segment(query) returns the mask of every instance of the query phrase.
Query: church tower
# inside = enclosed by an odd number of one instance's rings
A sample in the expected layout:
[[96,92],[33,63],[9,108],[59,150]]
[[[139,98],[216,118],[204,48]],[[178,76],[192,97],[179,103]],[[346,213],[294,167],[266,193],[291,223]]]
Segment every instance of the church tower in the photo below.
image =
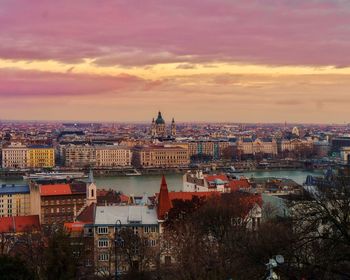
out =
[[151,130],[150,132],[152,137],[157,137],[157,135],[156,126],[155,121],[153,117],[151,126]]
[[158,197],[157,210],[158,219],[159,221],[163,221],[167,219],[168,212],[169,212],[172,207],[171,201],[169,196],[168,189],[165,177],[163,174],[162,178],[160,190]]
[[94,182],[94,179],[92,170],[90,170],[88,179],[87,183],[86,202],[87,206],[91,205],[93,203],[97,203],[97,195],[96,190],[97,188]]
[[174,137],[176,136],[176,125],[173,117],[171,125],[171,136]]
[[160,111],[158,112],[158,116],[155,122],[156,126],[156,132],[158,137],[165,137],[166,135],[165,121],[164,120]]

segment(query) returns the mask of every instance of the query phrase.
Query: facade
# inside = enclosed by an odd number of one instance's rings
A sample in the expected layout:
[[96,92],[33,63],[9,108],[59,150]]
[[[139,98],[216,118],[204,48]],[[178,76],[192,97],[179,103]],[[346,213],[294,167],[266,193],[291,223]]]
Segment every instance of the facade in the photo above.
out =
[[225,149],[230,145],[229,141],[209,140],[196,140],[188,142],[188,146],[189,154],[190,158],[197,157],[201,158],[207,156],[211,158],[212,159],[216,160],[221,158]]
[[59,184],[39,185],[33,182],[30,187],[31,195],[31,210],[32,214],[40,215],[40,220],[42,224],[62,224],[66,222],[73,222],[78,215],[88,206],[96,202],[96,186],[92,183],[76,182],[78,183],[64,184]]
[[131,165],[132,156],[132,152],[129,148],[115,145],[112,145],[108,146],[96,146],[96,167],[112,167],[116,166],[121,167],[126,167]]
[[51,168],[55,166],[55,153],[54,148],[45,146],[29,146],[28,149],[28,167],[33,168]]
[[24,169],[28,167],[28,148],[20,143],[11,143],[11,144],[7,146],[2,148],[2,167],[5,168]]
[[23,216],[30,215],[31,211],[30,204],[30,190],[28,185],[8,185],[2,184],[0,187],[0,217]]
[[293,139],[290,140],[284,139],[281,142],[281,152],[288,151],[295,151],[299,149],[304,147],[307,148],[312,148],[313,146],[313,141],[311,140]]
[[[146,241],[148,247],[157,247],[159,240],[159,226],[156,209],[148,206],[132,205],[128,205],[124,206],[97,206],[93,228],[95,255],[95,270],[98,273],[115,275],[115,268],[116,254],[118,259],[118,271],[125,272],[129,270],[130,262],[118,249],[120,250],[120,248],[115,248],[115,239],[116,231],[123,229],[130,229],[141,238]],[[133,267],[139,267],[141,260],[135,254],[132,258]]]
[[277,155],[278,152],[277,147],[277,142],[275,139],[267,138],[258,138],[254,140],[255,139],[249,138],[242,138],[237,141],[237,149],[241,151],[243,155],[254,155],[258,154],[273,155],[271,156]]
[[189,162],[188,150],[182,147],[171,145],[153,145],[151,146],[138,146],[133,149],[133,165],[137,167],[147,168],[152,167],[179,167],[188,166]]
[[65,147],[63,152],[64,156],[63,155],[64,159],[65,166],[70,167],[90,167],[95,166],[96,160],[96,154],[95,149],[93,146],[89,145],[74,145],[70,144]]

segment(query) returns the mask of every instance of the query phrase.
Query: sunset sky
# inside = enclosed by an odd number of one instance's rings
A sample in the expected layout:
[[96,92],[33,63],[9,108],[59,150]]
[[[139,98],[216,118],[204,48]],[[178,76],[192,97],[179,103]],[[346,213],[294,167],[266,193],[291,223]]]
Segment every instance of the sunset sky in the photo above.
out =
[[350,1],[346,0],[182,0],[76,1],[0,0],[0,119],[37,120],[118,121],[150,121],[161,109],[167,122],[173,117],[178,121],[282,122],[350,123]]

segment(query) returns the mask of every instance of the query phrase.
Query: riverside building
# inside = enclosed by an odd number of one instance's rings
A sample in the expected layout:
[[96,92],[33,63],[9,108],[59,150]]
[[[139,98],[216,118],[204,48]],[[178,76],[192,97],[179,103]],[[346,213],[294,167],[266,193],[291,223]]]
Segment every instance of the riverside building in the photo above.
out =
[[3,168],[24,169],[28,167],[28,147],[20,143],[16,143],[14,142],[9,145],[2,148],[2,166]]
[[133,165],[137,167],[147,168],[154,167],[165,167],[169,168],[174,167],[183,167],[188,166],[189,162],[189,158],[188,149],[179,146],[173,145],[152,145],[148,146],[138,146],[134,147],[133,152]]
[[55,166],[55,153],[54,148],[46,146],[29,146],[28,149],[28,167],[31,168],[51,168]]
[[132,154],[131,150],[127,147],[120,146],[116,145],[107,145],[103,146],[96,146],[96,167],[126,167],[131,166]]

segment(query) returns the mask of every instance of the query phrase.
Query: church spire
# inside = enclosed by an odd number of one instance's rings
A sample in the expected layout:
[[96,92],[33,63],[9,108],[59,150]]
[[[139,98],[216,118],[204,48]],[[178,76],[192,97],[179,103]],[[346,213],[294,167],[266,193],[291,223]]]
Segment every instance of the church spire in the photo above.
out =
[[92,169],[90,169],[88,179],[88,183],[92,184],[93,182],[94,184],[94,177]]
[[169,196],[168,189],[165,177],[163,174],[158,199],[158,205],[157,209],[158,219],[161,220],[165,220],[168,213],[172,206]]

